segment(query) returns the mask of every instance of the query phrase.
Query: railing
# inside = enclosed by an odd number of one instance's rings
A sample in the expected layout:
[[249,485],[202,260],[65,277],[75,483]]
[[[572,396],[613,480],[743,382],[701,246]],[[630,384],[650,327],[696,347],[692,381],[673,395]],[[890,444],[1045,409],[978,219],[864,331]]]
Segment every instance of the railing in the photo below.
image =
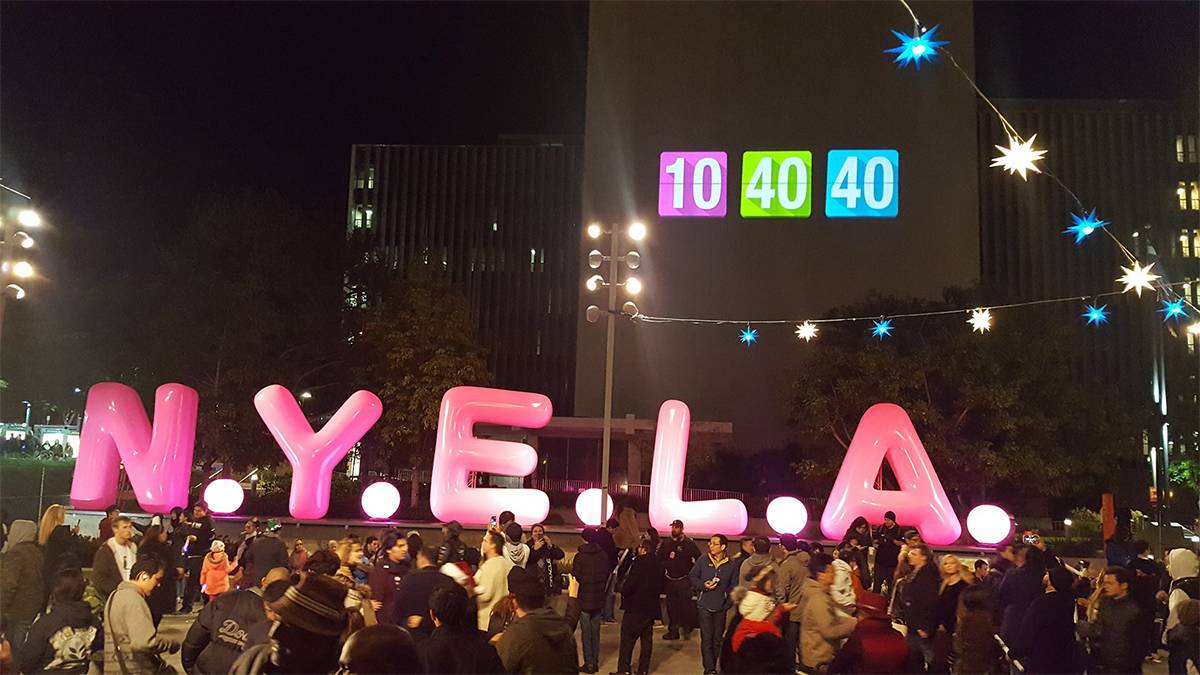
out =
[[[686,501],[693,501],[727,499],[745,500],[745,494],[740,492],[710,489],[684,487],[682,497]],[[649,486],[630,484],[625,490],[620,492],[626,495],[649,499]]]

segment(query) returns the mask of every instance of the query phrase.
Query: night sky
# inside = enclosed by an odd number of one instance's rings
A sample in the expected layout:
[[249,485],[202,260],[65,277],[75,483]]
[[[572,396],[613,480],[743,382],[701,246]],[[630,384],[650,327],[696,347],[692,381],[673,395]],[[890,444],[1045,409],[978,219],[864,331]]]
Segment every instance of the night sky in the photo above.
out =
[[[22,397],[56,399],[72,385],[71,361],[11,324],[23,321],[42,330],[87,332],[73,306],[75,288],[103,287],[105,277],[124,269],[136,279],[141,264],[170,242],[173,227],[209,195],[244,190],[279,195],[308,214],[299,236],[336,251],[344,228],[349,146],[353,143],[489,143],[502,134],[583,134],[588,8],[582,3],[394,4],[192,4],[6,3],[0,11],[0,175],[5,183],[32,194],[52,227],[36,261],[45,274],[22,307],[9,313],[3,354],[5,375],[17,372],[3,405],[8,419]],[[1181,99],[1196,106],[1200,3],[995,3],[978,4],[976,14],[977,65],[981,86],[996,97]],[[934,23],[936,4],[916,4],[917,13]],[[896,7],[896,28],[906,28],[903,10]]]

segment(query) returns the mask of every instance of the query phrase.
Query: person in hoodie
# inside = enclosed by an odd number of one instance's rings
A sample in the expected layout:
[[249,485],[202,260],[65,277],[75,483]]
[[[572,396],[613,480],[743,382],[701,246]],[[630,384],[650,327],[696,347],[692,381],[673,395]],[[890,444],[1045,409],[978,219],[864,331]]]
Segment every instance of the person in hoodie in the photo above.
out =
[[466,546],[461,542],[460,538],[462,527],[458,521],[452,520],[442,525],[443,541],[439,547],[436,564],[439,568],[448,563],[457,563],[465,559]]
[[152,621],[146,599],[163,578],[163,562],[155,558],[148,557],[137,561],[130,570],[130,580],[122,582],[107,600],[104,613],[104,675],[136,675],[160,673],[167,668],[160,655],[164,652],[176,653],[180,648],[180,641],[159,636]]
[[426,672],[454,674],[499,673],[505,669],[496,649],[489,641],[486,634],[477,628],[475,615],[471,610],[468,594],[463,587],[456,585],[438,586],[429,599],[429,615],[434,627],[431,636],[419,645]]
[[579,546],[572,565],[572,574],[579,581],[580,589],[578,602],[581,611],[580,624],[580,636],[583,654],[583,664],[581,672],[592,673],[598,672],[600,632],[603,612],[606,600],[606,589],[608,580],[613,568],[609,557],[597,542],[601,528],[586,528],[580,533],[585,543]]
[[891,625],[891,620],[886,611],[887,601],[882,595],[864,592],[858,599],[856,607],[858,622],[850,636],[828,667],[828,673],[848,674],[861,673],[888,674],[905,673],[909,660],[908,646],[904,636]]
[[732,605],[730,595],[737,582],[738,571],[727,555],[728,541],[727,536],[718,534],[709,538],[708,554],[697,559],[688,575],[693,590],[698,593],[697,601],[699,624],[701,635],[701,653],[705,675],[716,674],[721,645],[725,629],[727,611]]
[[783,534],[778,538],[786,553],[784,559],[779,563],[776,584],[776,593],[778,602],[791,604],[796,607],[788,613],[787,621],[783,627],[783,635],[787,651],[794,664],[797,660],[799,651],[800,627],[803,610],[801,602],[804,582],[809,576],[810,553],[802,548],[796,536],[791,534]]
[[621,623],[617,673],[609,675],[630,675],[634,644],[640,641],[640,647],[637,674],[649,673],[653,647],[653,626],[660,613],[660,597],[663,591],[665,580],[662,565],[653,553],[651,540],[644,535],[635,547],[635,556],[624,578],[621,589],[621,607],[624,611]]
[[835,573],[833,556],[823,553],[813,554],[810,563],[810,578],[805,580],[803,595],[803,614],[801,624],[800,651],[802,667],[806,672],[817,672],[824,669],[834,660],[837,642],[850,636],[857,624],[857,620],[838,611],[831,594]]
[[1043,674],[1048,675],[1078,673],[1082,671],[1075,662],[1075,600],[1073,590],[1075,575],[1064,567],[1055,567],[1048,571],[1044,579],[1044,593],[1029,605],[1020,623],[1015,639],[1010,645],[1011,654],[1024,666],[1025,672],[1031,675]]
[[7,636],[14,645],[21,645],[31,624],[43,608],[45,596],[44,585],[44,561],[43,554],[36,541],[37,527],[32,520],[17,519],[10,526],[6,550],[0,558],[0,614],[4,617]]
[[512,567],[505,583],[514,595],[517,618],[500,636],[496,643],[496,648],[507,673],[568,674],[584,672],[579,666],[578,651],[574,637],[575,625],[579,617],[579,605],[575,601],[579,592],[578,582],[573,577],[569,594],[566,616],[561,616],[546,605],[541,585],[536,578],[524,569]]
[[771,547],[770,542],[766,537],[758,536],[751,539],[751,554],[742,561],[739,568],[737,587],[743,589],[748,588],[754,577],[763,567],[771,562],[769,553]]
[[259,570],[263,574],[259,580],[259,586],[240,590],[218,597],[204,607],[188,630],[182,647],[181,658],[184,671],[190,675],[204,674],[221,675],[226,674],[248,645],[251,634],[268,620],[264,606],[263,590],[273,582],[289,579],[290,573],[286,567],[277,567],[269,570]]
[[842,613],[847,616],[853,616],[855,611],[854,607],[857,595],[856,588],[857,577],[852,548],[851,544],[841,544],[833,549],[833,556],[834,582],[830,590],[831,596]]
[[229,559],[225,551],[225,543],[218,539],[213,539],[210,545],[210,552],[204,559],[201,570],[200,581],[204,594],[210,602],[218,596],[230,590],[229,574],[237,568],[237,563]]
[[520,524],[512,522],[505,526],[503,533],[505,538],[504,552],[514,566],[518,567],[525,568],[528,562],[530,553],[530,549],[523,541],[523,530]]
[[286,546],[278,535],[281,525],[277,519],[269,519],[262,526],[258,534],[251,539],[238,561],[246,570],[243,582],[248,589],[262,587],[261,581],[266,572],[280,567],[287,568],[289,564],[289,555]]
[[1180,623],[1180,611],[1183,605],[1190,600],[1200,600],[1200,558],[1190,549],[1177,548],[1169,552],[1167,558],[1167,571],[1171,581],[1167,590],[1165,599],[1168,609],[1168,614],[1164,630],[1169,631]]
[[83,598],[87,582],[79,569],[65,569],[52,576],[50,599],[51,607],[49,612],[41,615],[32,625],[23,646],[17,650],[16,671],[24,673],[48,672],[82,674],[87,672],[92,652],[103,649],[103,640],[99,630],[99,621]]

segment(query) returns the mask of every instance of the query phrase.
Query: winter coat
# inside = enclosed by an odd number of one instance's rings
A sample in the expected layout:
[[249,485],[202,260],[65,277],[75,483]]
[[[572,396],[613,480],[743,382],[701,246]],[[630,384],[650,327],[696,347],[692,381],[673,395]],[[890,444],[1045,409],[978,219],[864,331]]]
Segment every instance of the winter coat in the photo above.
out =
[[211,516],[206,516],[202,518],[190,520],[188,524],[189,529],[188,536],[196,536],[195,540],[188,543],[188,556],[193,557],[206,556],[210,549],[212,541],[214,537],[214,526]]
[[857,623],[856,619],[840,614],[829,592],[822,584],[810,578],[805,580],[803,593],[804,611],[801,622],[800,649],[802,663],[809,668],[818,668],[831,662],[835,653],[835,645],[838,641],[851,635]]
[[509,673],[575,674],[579,672],[578,651],[574,636],[574,628],[569,617],[560,616],[552,608],[544,607],[530,612],[510,625],[495,646],[505,669]]
[[1012,641],[1020,622],[1029,606],[1043,591],[1042,583],[1043,571],[1036,570],[1031,566],[1015,567],[1006,573],[997,590],[996,601],[1003,608],[1002,621],[1000,628],[1000,635],[1007,643]]
[[368,585],[370,586],[372,599],[380,602],[381,606],[377,613],[381,623],[392,623],[396,605],[396,598],[402,579],[411,571],[411,564],[407,559],[397,562],[391,560],[385,552],[379,560],[370,570],[368,576]]
[[901,590],[901,603],[906,624],[912,633],[923,629],[930,638],[936,633],[937,625],[938,580],[937,573],[932,564],[927,564],[914,574],[910,574]]
[[605,606],[607,581],[613,567],[607,554],[597,543],[587,542],[580,546],[573,560],[572,573],[580,583],[578,600],[581,611],[591,613],[600,611]]
[[54,528],[48,538],[44,548],[44,565],[45,573],[44,577],[48,585],[58,571],[65,569],[81,569],[82,565],[77,552],[79,539],[65,523]]
[[661,540],[657,553],[657,557],[663,565],[666,576],[673,579],[680,579],[688,576],[695,562],[701,555],[697,546],[693,540],[685,535],[678,540],[671,537]]
[[510,542],[506,541],[504,545],[503,555],[507,557],[514,566],[524,568],[526,567],[530,556],[530,548],[525,544],[521,542]]
[[[689,574],[689,578],[693,591],[698,592],[697,605],[701,609],[713,612],[727,610],[731,605],[730,594],[736,585],[738,571],[734,562],[728,556],[716,562],[710,555],[705,555],[696,560]],[[711,589],[705,588],[705,583],[713,579],[717,580],[716,586]]]
[[1168,615],[1164,630],[1169,631],[1180,623],[1180,608],[1190,599],[1200,600],[1200,568],[1200,559],[1192,550],[1179,548],[1170,551],[1167,558],[1167,570],[1171,580],[1168,593]]
[[898,524],[891,527],[881,525],[876,528],[874,534],[874,540],[876,549],[875,566],[882,569],[895,569],[898,564],[898,558],[902,545],[896,542],[903,540],[903,532]]
[[[111,537],[99,546],[93,558],[93,570],[90,578],[92,584],[103,598],[107,598],[124,581],[128,581],[127,577],[132,561],[124,571],[113,550],[117,545]],[[137,553],[137,545],[130,540],[126,545],[131,555],[126,557],[136,561]]]
[[665,580],[661,563],[652,555],[635,557],[625,577],[621,590],[621,606],[626,616],[639,621],[658,619],[661,612],[660,597],[664,590]]
[[204,593],[211,597],[227,592],[230,588],[229,573],[237,568],[237,564],[230,560],[224,552],[212,552],[204,557],[200,578],[200,582],[204,588]]
[[439,568],[446,563],[456,563],[464,559],[466,547],[459,539],[457,535],[446,538],[439,547],[436,564]]
[[289,568],[289,556],[286,546],[275,533],[265,532],[252,539],[239,561],[246,569],[243,585],[247,587],[255,587],[259,585],[263,577],[273,568]]
[[544,544],[538,549],[532,541],[528,544],[530,552],[526,568],[534,572],[541,583],[547,597],[557,596],[561,590],[561,584],[556,562],[564,558],[565,554],[561,548],[549,543]]
[[[428,567],[410,572],[399,584],[395,596],[391,615],[384,615],[385,619],[397,625],[405,627],[418,639],[428,636],[433,630],[432,620],[429,616],[429,601],[435,590],[441,587],[454,585],[454,581],[434,567]],[[406,623],[409,616],[421,616],[421,621],[417,628],[409,628]]]
[[509,594],[507,579],[508,574],[514,567],[512,561],[502,555],[483,561],[474,576],[477,608],[477,627],[485,629],[489,625],[491,611],[501,600]]
[[996,632],[991,613],[987,611],[967,611],[959,618],[953,638],[954,650],[957,657],[954,666],[954,672],[969,675],[1000,673],[1009,673],[1009,667],[999,644],[995,638]]
[[593,529],[594,537],[594,542],[606,553],[609,558],[611,567],[616,568],[618,561],[618,549],[616,545],[612,533],[606,528],[601,527]]
[[161,652],[178,651],[180,642],[158,636],[148,606],[137,585],[126,581],[121,583],[107,601],[104,616],[104,675],[133,675],[152,674],[162,670]]
[[57,602],[49,613],[41,615],[31,626],[24,645],[17,650],[16,671],[28,674],[48,670],[59,672],[87,673],[91,652],[103,650],[103,637],[100,633],[99,622],[92,612],[90,605],[83,601]]
[[847,641],[829,666],[828,673],[873,673],[882,674],[905,673],[908,665],[909,651],[905,637],[891,626],[891,618],[871,616],[858,623]]
[[754,553],[740,563],[737,583],[737,587],[742,588],[748,588],[751,584],[756,573],[761,570],[760,568],[772,562],[769,554],[762,554]]
[[267,623],[261,592],[257,587],[223,595],[206,604],[187,632],[182,648],[181,659],[184,670],[190,675],[197,673],[217,675],[225,675],[247,646],[249,633],[258,626]]
[[433,630],[432,635],[419,646],[426,673],[455,674],[500,673],[505,671],[496,647],[489,643],[487,634],[472,627],[457,628],[444,625]]
[[957,611],[961,594],[968,586],[967,582],[961,580],[955,583],[947,585],[941,588],[937,601],[937,625],[944,628],[948,634],[952,635],[955,631],[957,619]]
[[1096,622],[1079,624],[1080,633],[1091,641],[1093,658],[1100,667],[1100,672],[1140,672],[1145,642],[1139,628],[1141,611],[1135,600],[1128,594],[1120,598],[1105,596],[1100,599],[1098,614]]
[[789,603],[797,605],[791,612],[788,618],[792,622],[801,622],[803,610],[801,603],[804,582],[810,575],[808,564],[811,557],[809,553],[798,550],[789,553],[779,565],[776,581],[776,592],[777,600],[782,603]]
[[855,574],[849,563],[840,559],[834,559],[831,564],[835,575],[833,584],[830,588],[830,595],[836,605],[848,613],[852,613],[857,600],[855,589]]
[[1009,645],[1012,653],[1021,663],[1029,675],[1044,674],[1050,675],[1082,672],[1075,664],[1075,599],[1071,593],[1055,591],[1043,594],[1030,604],[1021,622],[1013,643]]
[[22,622],[32,622],[44,607],[45,588],[43,552],[36,542],[36,525],[30,520],[15,520],[11,526],[8,537],[7,549],[0,557],[0,612],[7,621]]

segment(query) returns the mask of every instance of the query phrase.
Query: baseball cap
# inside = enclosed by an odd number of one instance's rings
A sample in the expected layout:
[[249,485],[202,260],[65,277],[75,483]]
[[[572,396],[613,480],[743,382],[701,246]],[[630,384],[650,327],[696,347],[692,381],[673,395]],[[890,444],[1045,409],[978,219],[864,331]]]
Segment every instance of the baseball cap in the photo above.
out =
[[671,527],[675,527],[677,526],[683,528],[684,524],[681,520],[677,519],[674,519],[670,524]]

